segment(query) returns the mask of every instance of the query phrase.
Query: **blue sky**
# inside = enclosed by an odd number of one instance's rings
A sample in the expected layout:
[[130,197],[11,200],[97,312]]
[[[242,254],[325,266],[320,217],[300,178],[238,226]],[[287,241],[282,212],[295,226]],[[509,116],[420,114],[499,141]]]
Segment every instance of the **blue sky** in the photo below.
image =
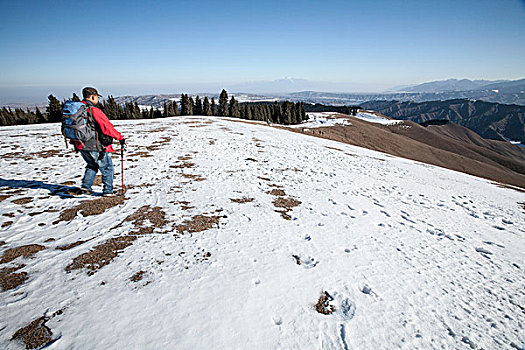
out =
[[525,0],[387,1],[191,1],[22,1],[0,0],[0,44],[2,48],[0,84],[0,94],[15,86],[12,91],[24,91],[25,87],[53,88],[92,85],[104,88],[115,95],[138,89],[142,92],[173,92],[203,90],[249,81],[269,81],[287,76],[315,81],[359,84],[361,90],[378,91],[392,86],[453,78],[486,79],[516,79],[525,78]]

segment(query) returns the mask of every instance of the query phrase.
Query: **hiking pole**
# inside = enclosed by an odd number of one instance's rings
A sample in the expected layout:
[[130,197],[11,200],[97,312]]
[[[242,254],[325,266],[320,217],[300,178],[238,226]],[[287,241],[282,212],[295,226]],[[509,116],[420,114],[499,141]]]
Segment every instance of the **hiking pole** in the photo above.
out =
[[125,193],[124,178],[124,155],[125,141],[123,138],[120,142],[121,147],[120,151],[121,155],[121,193],[122,197]]

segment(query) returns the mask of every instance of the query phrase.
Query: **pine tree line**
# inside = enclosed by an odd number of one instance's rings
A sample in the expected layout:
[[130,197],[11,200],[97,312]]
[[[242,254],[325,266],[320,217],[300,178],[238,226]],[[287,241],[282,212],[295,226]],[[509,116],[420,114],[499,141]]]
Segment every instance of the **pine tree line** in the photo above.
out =
[[[281,103],[240,103],[232,96],[229,101],[227,92],[223,88],[217,105],[213,97],[210,102],[207,96],[202,100],[198,95],[194,99],[186,94],[181,94],[180,105],[180,111],[176,101],[164,102],[162,111],[153,107],[141,109],[136,102],[129,102],[122,105],[118,104],[112,95],[97,105],[111,120],[132,119],[152,119],[182,115],[195,115],[214,116],[214,115],[252,120],[264,121],[287,125],[300,123],[306,119],[304,103],[293,103],[288,101]],[[48,98],[48,104],[44,114],[37,107],[35,112],[18,108],[14,109],[3,107],[0,111],[0,126],[11,125],[56,122],[60,122],[62,117],[62,108],[65,100],[61,102],[51,94]],[[81,101],[77,95],[73,94],[72,101]]]

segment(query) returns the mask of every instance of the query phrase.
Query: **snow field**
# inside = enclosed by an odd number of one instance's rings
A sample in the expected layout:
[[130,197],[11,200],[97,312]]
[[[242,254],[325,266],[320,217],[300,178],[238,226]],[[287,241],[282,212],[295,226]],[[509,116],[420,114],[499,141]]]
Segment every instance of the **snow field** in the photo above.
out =
[[[525,202],[525,195],[471,176],[339,143],[274,128],[211,117],[178,117],[165,119],[114,122],[130,143],[125,163],[125,184],[138,186],[130,189],[125,203],[93,216],[78,215],[71,221],[54,224],[61,211],[89,198],[62,198],[50,192],[71,179],[79,184],[84,165],[80,157],[65,149],[56,124],[1,128],[0,195],[11,195],[0,204],[1,220],[14,222],[0,229],[1,251],[28,244],[41,244],[47,249],[0,267],[24,264],[29,279],[18,288],[0,292],[0,345],[17,350],[22,345],[9,340],[15,331],[38,317],[64,311],[47,322],[55,340],[50,349],[152,348],[285,349],[468,348],[509,348],[524,345],[525,221],[519,202]],[[114,227],[144,205],[161,207],[171,224],[137,239],[109,264],[90,276],[84,270],[64,271],[72,259],[113,237],[127,234],[132,228],[130,222]],[[207,231],[178,234],[174,226],[202,213],[220,216],[219,223]],[[291,220],[284,219],[273,204],[277,197],[267,193],[276,188],[302,203],[288,211]],[[322,316],[313,308],[324,290],[333,297],[334,314]],[[88,239],[91,240],[63,252],[55,247]],[[143,280],[132,282],[129,277],[144,270]],[[253,198],[253,202],[235,203],[230,199]],[[30,203],[16,204],[13,200],[30,197]],[[45,159],[42,150],[59,151]],[[114,155],[115,170],[120,172],[119,158]],[[188,168],[173,168],[186,162],[195,164]]]

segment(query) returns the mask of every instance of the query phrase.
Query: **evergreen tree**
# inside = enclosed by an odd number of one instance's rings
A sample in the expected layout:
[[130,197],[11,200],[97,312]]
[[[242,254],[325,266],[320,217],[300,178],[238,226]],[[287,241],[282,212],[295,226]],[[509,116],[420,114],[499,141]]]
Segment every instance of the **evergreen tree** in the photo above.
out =
[[212,112],[210,104],[208,97],[206,97],[204,98],[203,107],[203,115],[207,116],[211,116],[212,114]]
[[196,96],[195,104],[195,108],[194,113],[196,115],[203,115],[203,107],[202,102],[199,96]]
[[51,94],[47,97],[49,102],[46,108],[47,120],[50,122],[60,122],[62,118],[62,106],[59,100]]
[[227,116],[228,114],[228,95],[225,89],[223,89],[220,95],[219,100],[218,115],[221,116]]
[[244,119],[251,120],[252,120],[252,116],[251,107],[249,104],[245,104],[244,108],[245,110],[244,115]]
[[168,106],[166,102],[163,103],[163,108],[162,117],[168,117],[169,115]]
[[179,115],[178,106],[176,101],[173,101],[172,104],[173,114],[174,116]]
[[38,107],[36,107],[36,111],[35,114],[37,122],[37,123],[41,123],[45,122],[45,118],[43,114],[41,112]]
[[240,117],[239,106],[238,102],[232,95],[229,106],[229,117],[238,118]]
[[217,115],[215,99],[212,96],[211,107],[211,112],[213,116]]
[[81,102],[81,100],[77,95],[76,93],[73,93],[72,101],[79,102]]
[[189,115],[194,115],[195,105],[195,103],[192,97],[189,97]]
[[182,94],[181,97],[181,114],[182,116],[186,115],[190,115],[190,111],[189,100],[188,96],[186,94]]

